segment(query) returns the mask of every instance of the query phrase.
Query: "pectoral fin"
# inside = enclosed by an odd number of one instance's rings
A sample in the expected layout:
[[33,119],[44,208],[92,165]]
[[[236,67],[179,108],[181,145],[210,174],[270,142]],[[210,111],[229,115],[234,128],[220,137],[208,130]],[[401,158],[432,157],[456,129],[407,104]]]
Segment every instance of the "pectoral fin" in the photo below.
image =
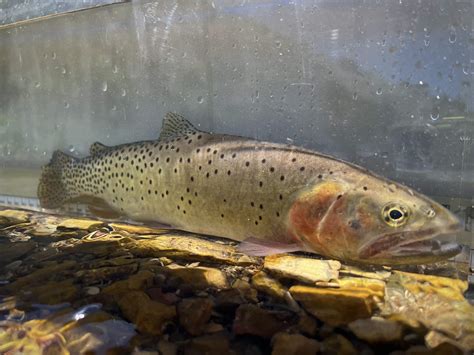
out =
[[285,253],[299,251],[305,251],[304,247],[300,244],[294,243],[289,244],[272,241],[250,237],[241,242],[238,247],[238,251],[245,254],[253,256],[265,256],[269,255]]

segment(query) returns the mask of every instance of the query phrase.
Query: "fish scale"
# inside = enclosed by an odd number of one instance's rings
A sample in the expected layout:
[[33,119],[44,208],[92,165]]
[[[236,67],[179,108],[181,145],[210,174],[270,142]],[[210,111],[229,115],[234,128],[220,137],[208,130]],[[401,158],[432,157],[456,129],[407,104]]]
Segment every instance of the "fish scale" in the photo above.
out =
[[[407,188],[371,173],[360,167],[298,147],[259,141],[236,136],[209,133],[200,131],[179,115],[169,113],[165,118],[159,139],[110,147],[95,142],[91,147],[89,157],[78,159],[57,151],[48,165],[44,167],[38,190],[41,205],[47,208],[56,208],[67,202],[79,201],[110,210],[136,220],[159,222],[184,230],[229,238],[241,241],[250,238],[286,246],[286,250],[304,249],[339,258],[356,259],[352,254],[368,244],[366,233],[391,231],[389,220],[379,221],[390,202],[402,211],[416,209],[417,221],[423,216],[423,223],[432,221],[426,211],[436,211],[446,219],[452,218],[441,206],[421,195],[416,196]],[[351,246],[353,239],[357,241],[357,248]]]

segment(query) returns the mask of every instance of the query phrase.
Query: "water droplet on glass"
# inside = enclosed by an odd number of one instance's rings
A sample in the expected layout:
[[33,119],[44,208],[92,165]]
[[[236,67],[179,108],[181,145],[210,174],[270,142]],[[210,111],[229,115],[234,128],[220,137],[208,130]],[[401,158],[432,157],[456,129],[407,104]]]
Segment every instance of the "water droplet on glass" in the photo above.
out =
[[47,154],[46,150],[45,152],[44,150],[42,153],[43,156],[46,156]]
[[70,153],[74,153],[75,151],[75,147],[72,145],[71,144],[68,148],[68,150]]
[[354,92],[352,98],[353,100],[357,100],[358,96],[357,92]]
[[197,98],[197,102],[201,104],[202,104],[204,100],[202,96],[198,96]]
[[376,92],[377,95],[381,95],[382,93],[382,88],[378,88]]
[[280,41],[275,41],[275,44],[277,48],[280,48],[281,46],[282,45]]
[[121,96],[123,97],[127,95],[127,93],[125,89],[122,89]]
[[105,92],[106,92],[108,88],[108,84],[107,81],[104,81],[102,84],[102,91]]
[[61,73],[64,74],[68,73],[67,72],[66,68],[64,67],[61,68]]
[[64,106],[66,109],[69,108],[70,104],[69,103],[65,101],[64,104]]
[[430,40],[425,39],[424,42],[424,44],[426,47],[429,46],[430,42]]
[[54,61],[55,60],[57,56],[56,53],[57,52],[52,52],[51,57]]
[[113,105],[112,108],[113,111],[116,111],[117,110],[117,106],[115,105]]
[[436,99],[439,100],[440,98],[439,94],[438,96],[437,94]]
[[381,45],[384,46],[386,45],[386,41],[384,38],[381,42]]
[[113,73],[118,73],[118,69],[117,65],[114,65],[113,69]]
[[40,82],[35,82],[35,84],[34,84],[36,88],[38,88],[42,85],[41,84]]
[[450,32],[449,35],[449,42],[451,43],[455,43],[456,41],[456,31],[454,27],[452,27]]
[[435,121],[439,119],[439,113],[437,112],[433,112],[435,113],[431,113],[430,116],[431,120]]
[[36,146],[34,146],[33,149],[35,152],[38,151],[38,147]]
[[425,84],[423,82],[423,81],[420,80],[419,83],[421,85]]

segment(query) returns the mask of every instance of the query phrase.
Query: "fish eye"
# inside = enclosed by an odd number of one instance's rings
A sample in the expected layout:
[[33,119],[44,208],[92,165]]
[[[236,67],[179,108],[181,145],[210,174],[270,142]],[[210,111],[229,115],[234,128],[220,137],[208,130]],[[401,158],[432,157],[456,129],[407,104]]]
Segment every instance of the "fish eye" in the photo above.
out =
[[382,217],[386,224],[393,227],[398,227],[406,223],[407,219],[408,219],[409,215],[408,209],[400,204],[396,203],[389,203],[383,207],[382,212]]

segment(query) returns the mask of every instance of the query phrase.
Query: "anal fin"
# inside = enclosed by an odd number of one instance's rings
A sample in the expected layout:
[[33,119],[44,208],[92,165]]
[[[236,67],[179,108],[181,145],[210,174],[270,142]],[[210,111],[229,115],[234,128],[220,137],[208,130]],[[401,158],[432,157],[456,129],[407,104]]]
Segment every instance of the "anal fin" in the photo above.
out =
[[250,237],[241,242],[237,248],[239,252],[252,256],[264,256],[305,250],[301,244],[293,243],[289,244],[266,240]]

